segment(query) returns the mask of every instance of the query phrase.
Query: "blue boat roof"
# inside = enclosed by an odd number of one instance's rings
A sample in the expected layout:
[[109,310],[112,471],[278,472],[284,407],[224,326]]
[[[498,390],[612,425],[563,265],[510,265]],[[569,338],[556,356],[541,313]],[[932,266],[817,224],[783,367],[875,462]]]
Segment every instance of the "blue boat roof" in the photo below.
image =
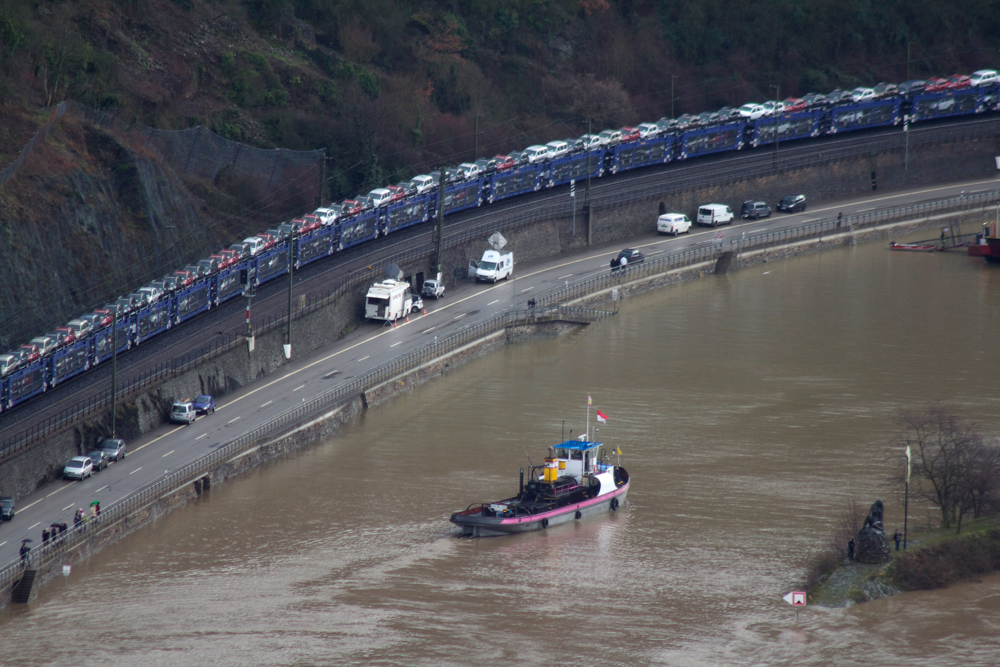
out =
[[571,440],[555,446],[556,449],[561,449],[581,451],[587,451],[601,446],[605,443]]

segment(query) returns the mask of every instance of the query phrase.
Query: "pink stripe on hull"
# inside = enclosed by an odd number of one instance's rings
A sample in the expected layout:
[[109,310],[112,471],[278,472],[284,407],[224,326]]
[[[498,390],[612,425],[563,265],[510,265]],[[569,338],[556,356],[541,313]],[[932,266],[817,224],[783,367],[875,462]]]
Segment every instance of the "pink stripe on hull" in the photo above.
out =
[[597,504],[602,503],[627,491],[629,485],[627,484],[611,493],[578,504],[566,506],[557,510],[522,518],[513,518],[501,520],[500,525],[505,525],[518,524],[527,522],[529,523],[542,520],[542,519],[588,507]]

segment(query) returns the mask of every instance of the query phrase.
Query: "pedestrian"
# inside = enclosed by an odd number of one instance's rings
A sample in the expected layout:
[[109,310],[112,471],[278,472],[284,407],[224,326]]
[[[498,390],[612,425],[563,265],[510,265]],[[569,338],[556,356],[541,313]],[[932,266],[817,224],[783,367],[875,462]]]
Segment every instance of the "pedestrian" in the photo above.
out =
[[78,526],[82,523],[84,516],[84,511],[81,507],[74,515],[74,527]]
[[840,228],[842,222],[843,214],[842,212],[838,212],[837,221],[837,227]]
[[47,544],[49,540],[50,534],[48,529],[43,529],[42,534],[42,540],[43,546]]
[[100,517],[101,511],[100,504],[98,500],[95,504],[96,516]]
[[23,542],[20,549],[20,556],[23,563],[27,563],[30,551],[30,547],[28,547],[27,543]]
[[897,529],[894,534],[893,538],[895,543],[895,551],[899,551],[900,544],[901,540],[901,535],[898,529]]
[[854,560],[855,546],[855,542],[853,538],[851,538],[848,543],[848,559],[852,561]]

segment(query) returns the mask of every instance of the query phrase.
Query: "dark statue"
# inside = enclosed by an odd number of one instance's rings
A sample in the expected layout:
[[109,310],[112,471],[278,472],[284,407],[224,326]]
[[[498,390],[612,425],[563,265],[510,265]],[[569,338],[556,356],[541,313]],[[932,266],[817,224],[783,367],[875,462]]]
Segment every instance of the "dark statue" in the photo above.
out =
[[880,564],[888,562],[891,558],[891,554],[885,534],[883,521],[884,505],[881,499],[872,504],[863,526],[857,535],[857,545],[855,561],[868,564]]

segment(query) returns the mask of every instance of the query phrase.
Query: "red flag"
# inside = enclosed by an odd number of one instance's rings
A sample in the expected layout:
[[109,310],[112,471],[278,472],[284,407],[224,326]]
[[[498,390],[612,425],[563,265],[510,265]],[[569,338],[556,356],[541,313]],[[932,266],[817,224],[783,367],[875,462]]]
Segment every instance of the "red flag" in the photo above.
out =
[[598,410],[596,411],[597,421],[601,423],[606,423],[607,419],[606,415],[605,415],[600,411]]

